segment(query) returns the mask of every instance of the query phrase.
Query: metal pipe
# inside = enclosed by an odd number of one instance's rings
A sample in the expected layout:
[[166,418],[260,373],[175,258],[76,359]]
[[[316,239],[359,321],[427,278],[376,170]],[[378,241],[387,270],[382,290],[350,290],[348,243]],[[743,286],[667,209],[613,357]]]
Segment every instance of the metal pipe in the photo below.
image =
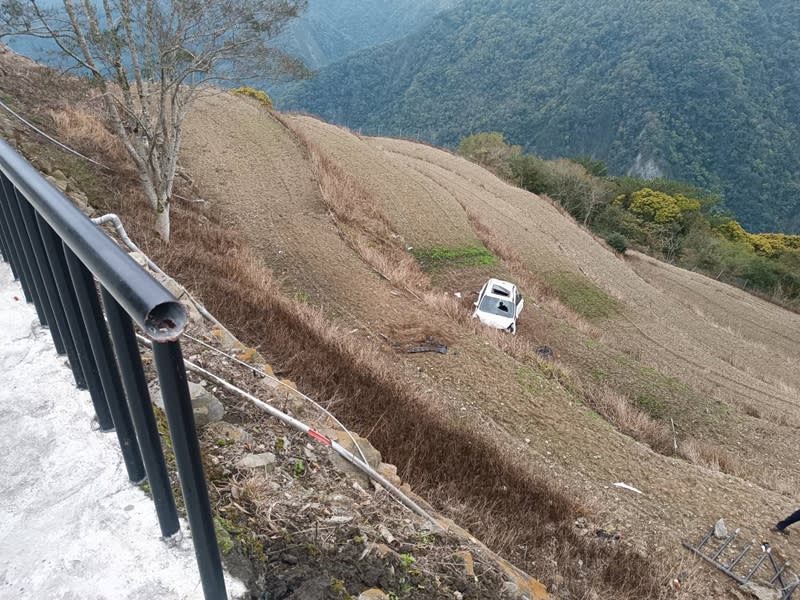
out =
[[18,279],[16,267],[12,260],[7,239],[8,237],[5,220],[0,213],[0,252],[2,253],[3,259],[6,262],[10,265],[14,280]]
[[43,218],[77,257],[112,295],[149,337],[158,340],[174,340],[180,335],[187,321],[186,310],[161,285],[151,277],[112,240],[93,224],[4,140],[0,140],[0,168],[12,184]]
[[66,350],[64,344],[56,317],[56,305],[59,301],[57,292],[54,287],[50,266],[44,251],[39,230],[35,218],[35,212],[28,203],[20,199],[15,190],[10,193],[13,197],[11,201],[14,206],[11,210],[18,210],[26,233],[32,258],[31,266],[33,275],[39,285],[39,294],[47,321],[47,326],[49,330],[58,355],[64,355]]
[[73,340],[66,319],[62,302],[51,263],[47,254],[40,224],[41,219],[33,208],[26,202],[17,198],[19,205],[31,243],[31,247],[44,285],[49,307],[50,330],[58,353],[62,354],[67,353],[77,387],[86,386],[82,378],[82,372],[71,366],[79,364]]
[[[331,447],[335,452],[382,486],[394,497],[410,510],[429,521],[435,528],[440,528],[439,524],[431,515],[375,470],[367,462],[363,461],[335,441],[326,438],[304,423],[288,415],[214,374],[188,360],[183,360],[184,364],[187,369],[197,373],[211,380],[232,392],[246,399],[269,414],[277,418],[288,425]],[[138,339],[148,347],[154,348],[155,344],[138,335]]]
[[759,559],[751,569],[744,579],[744,583],[748,582],[753,576],[756,572],[767,559],[770,549],[768,548],[762,551],[762,555]]
[[90,347],[94,357],[105,398],[109,408],[129,477],[132,482],[138,483],[144,480],[145,472],[138,443],[135,435],[130,413],[125,398],[106,327],[93,276],[86,267],[68,248],[64,246],[66,259],[81,313],[85,324]]
[[704,560],[710,563],[735,580],[742,585],[746,583],[749,579],[742,578],[731,571],[724,565],[711,557],[706,555],[698,549],[683,541],[682,545]]
[[[47,225],[36,212],[31,209],[46,263],[47,263],[51,289],[50,295],[55,321],[63,341],[69,362],[77,387],[86,390],[87,386],[76,344],[70,328],[61,290],[59,288],[59,279],[56,273],[56,268],[60,268],[58,264],[49,253],[46,241],[48,234],[53,234]],[[55,246],[60,252],[60,245]]]
[[[6,237],[6,241],[9,254],[6,258],[10,259],[10,263],[16,268],[16,275],[20,282],[26,302],[32,303],[33,301],[29,288],[29,280],[22,270],[21,259],[18,253],[17,242],[12,232],[14,226],[8,213],[8,209],[2,184],[0,182],[0,225],[3,229]],[[5,178],[0,172],[0,180]]]
[[132,418],[163,538],[168,538],[180,531],[180,524],[154,414],[132,321],[111,295],[103,288],[101,292],[113,344]]
[[0,177],[1,185],[0,194],[6,202],[2,202],[5,214],[10,224],[10,228],[16,245],[17,251],[28,287],[40,324],[46,326],[47,320],[43,308],[43,303],[40,296],[40,290],[34,275],[34,260],[30,253],[29,243],[24,225],[14,209],[16,205],[16,200],[13,194],[13,187],[7,177]]
[[745,547],[729,566],[727,567],[729,570],[733,570],[751,548],[755,542],[753,541],[748,543]]
[[772,584],[777,580],[781,588],[782,589],[786,587],[783,581],[782,575],[787,565],[785,564],[779,567],[775,558],[771,552],[769,556],[770,561],[775,571],[775,576],[771,578],[769,583]]
[[717,560],[737,537],[741,529],[736,529],[732,535],[728,537],[728,538],[722,545],[714,555],[712,559]]
[[[139,254],[143,257],[146,265],[153,271],[165,277],[169,276],[135,244],[128,235],[119,217],[113,213],[109,213],[98,217],[90,219],[94,224],[99,226],[108,223],[112,224],[123,242],[130,250]],[[216,319],[204,306],[193,298],[190,298],[191,302],[202,316],[220,327],[224,328],[221,322]]]
[[227,595],[202,462],[184,364],[179,342],[153,342],[153,354],[162,394],[185,505],[190,526],[202,585],[206,600],[227,600]]

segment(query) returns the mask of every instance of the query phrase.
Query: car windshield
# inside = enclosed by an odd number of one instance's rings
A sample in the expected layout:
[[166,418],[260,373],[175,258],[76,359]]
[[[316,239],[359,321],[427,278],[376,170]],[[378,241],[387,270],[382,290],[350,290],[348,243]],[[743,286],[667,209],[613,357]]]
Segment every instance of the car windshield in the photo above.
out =
[[489,296],[485,296],[480,303],[479,308],[480,311],[504,317],[512,318],[514,315],[514,304],[508,300]]

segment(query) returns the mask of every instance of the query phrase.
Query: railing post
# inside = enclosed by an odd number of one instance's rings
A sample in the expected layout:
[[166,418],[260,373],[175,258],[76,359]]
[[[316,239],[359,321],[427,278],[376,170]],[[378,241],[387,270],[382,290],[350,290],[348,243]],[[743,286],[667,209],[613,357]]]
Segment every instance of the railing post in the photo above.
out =
[[7,240],[8,236],[6,229],[6,225],[4,217],[0,213],[0,251],[2,254],[4,261],[10,265],[13,277],[16,281],[18,278],[16,267],[12,259]]
[[67,264],[71,276],[79,307],[86,329],[90,347],[93,354],[104,393],[112,418],[130,480],[135,483],[141,482],[146,477],[140,451],[119,376],[98,296],[95,281],[92,275],[79,259],[64,245]]
[[102,431],[110,431],[114,426],[99,377],[97,368],[91,351],[85,326],[79,309],[72,282],[66,262],[65,252],[61,242],[49,225],[42,220],[40,223],[42,236],[65,311],[66,319],[74,341],[79,360],[79,365],[89,391],[99,426]]
[[101,292],[112,340],[139,445],[163,538],[169,538],[180,530],[178,515],[160,440],[155,418],[132,321],[106,289],[102,287]]
[[46,320],[31,264],[33,259],[30,255],[30,249],[25,242],[27,237],[24,233],[24,226],[17,217],[13,208],[15,204],[15,198],[7,193],[8,188],[13,192],[13,186],[7,178],[0,176],[0,198],[4,213],[6,217],[19,261],[23,277],[22,281],[26,282],[30,300],[34,305],[40,324],[45,325]]
[[[12,236],[11,228],[13,225],[7,212],[6,203],[3,184],[0,181],[0,227],[5,237],[6,250],[8,251],[6,258],[11,264],[16,278],[20,281],[26,301],[31,304],[32,300],[28,287],[29,283],[23,278],[20,264],[20,260],[16,246],[16,242]],[[5,179],[2,173],[0,173],[0,179]]]
[[208,494],[186,375],[181,349],[178,341],[162,342],[153,341],[153,352],[170,432],[185,505],[193,539],[202,584],[206,600],[227,600],[227,595]]

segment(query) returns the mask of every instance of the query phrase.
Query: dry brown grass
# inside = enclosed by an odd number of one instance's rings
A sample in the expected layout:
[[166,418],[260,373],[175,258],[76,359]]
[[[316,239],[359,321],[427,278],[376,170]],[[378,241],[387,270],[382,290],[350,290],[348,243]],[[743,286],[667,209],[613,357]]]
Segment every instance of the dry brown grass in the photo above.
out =
[[[234,234],[217,225],[214,219],[177,204],[173,214],[173,238],[168,248],[152,235],[141,218],[148,207],[140,200],[138,208],[129,204],[118,209],[131,225],[132,233],[161,266],[198,293],[203,302],[246,343],[258,348],[304,389],[318,397],[337,401],[337,414],[352,430],[370,432],[370,439],[384,454],[384,459],[397,465],[402,476],[445,513],[469,526],[474,534],[489,541],[494,549],[512,560],[523,569],[543,577],[553,573],[569,584],[571,597],[584,597],[593,589],[603,597],[643,600],[662,597],[665,591],[663,578],[655,574],[652,563],[623,547],[611,547],[575,533],[573,523],[585,510],[530,466],[523,466],[473,426],[453,423],[435,408],[428,392],[403,379],[389,358],[361,339],[354,340],[326,322],[320,313],[306,305],[283,297],[270,275]],[[459,319],[471,321],[458,306],[438,297],[433,301],[446,303]],[[514,337],[501,334],[499,338],[514,343]]]
[[393,231],[387,218],[378,208],[378,203],[373,200],[357,180],[332,159],[324,154],[318,146],[288,121],[275,114],[276,118],[307,148],[323,197],[345,240],[369,265],[390,282],[415,294],[430,288],[430,279],[406,250],[399,235]]
[[588,388],[584,395],[593,409],[603,416],[619,430],[633,438],[648,445],[657,452],[671,456],[674,452],[674,441],[668,428],[663,424],[655,420],[646,413],[633,405],[629,398],[619,392],[609,388],[593,386]]
[[690,439],[679,442],[678,452],[681,457],[694,464],[716,471],[720,471],[727,474],[739,476],[743,474],[743,470],[738,460],[720,448],[710,443],[698,440]]
[[117,136],[112,133],[98,116],[84,109],[75,107],[68,107],[58,110],[51,110],[50,115],[62,142],[110,166],[118,167],[127,163],[129,159],[125,148]]

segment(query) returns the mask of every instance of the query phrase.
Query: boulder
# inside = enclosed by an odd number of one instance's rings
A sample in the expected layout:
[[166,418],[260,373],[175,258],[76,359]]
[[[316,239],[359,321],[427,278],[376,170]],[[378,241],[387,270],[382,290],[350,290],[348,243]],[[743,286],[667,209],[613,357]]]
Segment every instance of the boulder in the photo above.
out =
[[269,469],[275,466],[276,461],[276,457],[273,453],[265,452],[267,453],[255,454],[248,454],[242,457],[236,464],[237,468],[248,469]]
[[725,524],[724,519],[720,518],[714,525],[714,537],[718,539],[726,539],[729,535]]
[[[60,191],[63,193],[66,193],[69,183],[65,176],[59,171],[55,171],[53,175],[46,175],[45,179]],[[61,174],[62,178],[57,178],[55,174]]]
[[376,588],[372,588],[367,590],[363,592],[358,596],[358,600],[389,600],[390,597],[384,592],[381,590]]
[[[360,459],[359,448],[366,458],[367,463],[372,467],[376,469],[381,465],[381,455],[379,451],[373,447],[367,439],[352,433],[353,440],[345,431],[331,429],[327,429],[322,432]],[[370,480],[368,476],[348,461],[338,454],[333,454],[332,459],[335,465],[343,471],[352,475],[362,487],[368,488],[370,484]]]
[[741,586],[741,589],[759,600],[780,600],[783,596],[777,589],[758,584],[751,581],[751,582]]
[[[201,427],[213,422],[221,421],[225,412],[223,404],[209,391],[201,385],[190,382],[188,383],[192,404],[195,423],[196,427]],[[163,409],[164,403],[160,388],[157,381],[153,381],[149,387],[152,401],[158,406]]]

